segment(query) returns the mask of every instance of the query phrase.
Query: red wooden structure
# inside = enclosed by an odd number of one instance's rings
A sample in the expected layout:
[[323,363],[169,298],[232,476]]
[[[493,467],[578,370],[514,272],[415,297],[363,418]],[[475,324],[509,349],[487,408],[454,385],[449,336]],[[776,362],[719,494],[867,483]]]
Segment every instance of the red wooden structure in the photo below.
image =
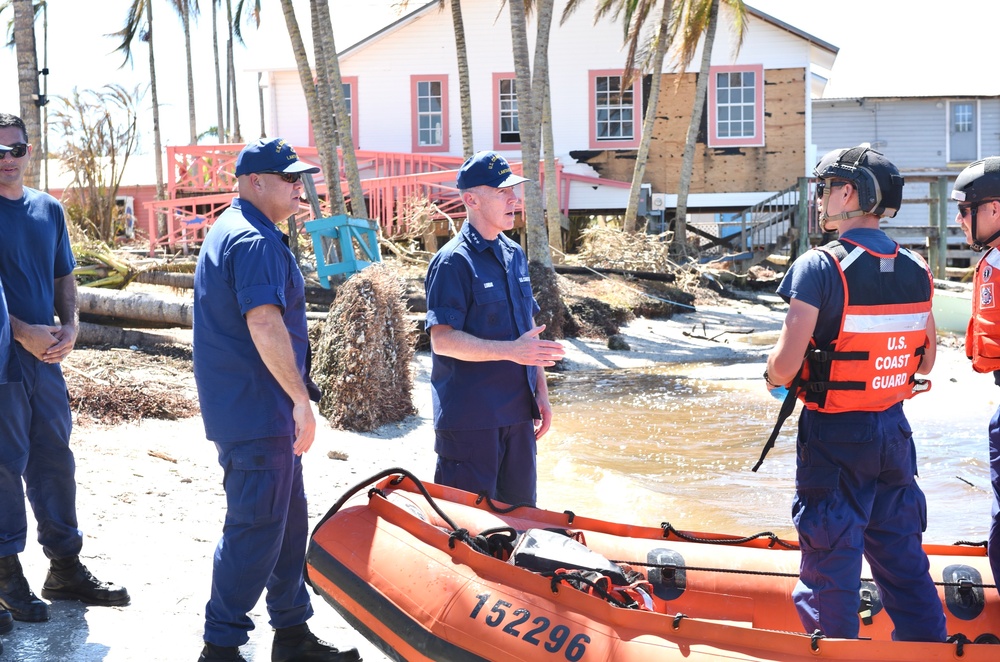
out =
[[[230,204],[236,193],[235,160],[243,144],[167,147],[168,200],[145,202],[150,256],[160,249],[185,251],[203,241],[205,231]],[[358,151],[356,155],[369,217],[376,221],[385,236],[392,237],[408,232],[403,211],[416,200],[429,200],[432,220],[445,222],[465,217],[465,210],[455,186],[457,171],[465,159],[461,157],[442,155]],[[562,211],[568,212],[570,184],[575,181],[584,181],[591,185],[602,184],[628,188],[629,183],[562,173],[562,166],[557,164],[556,184]],[[328,182],[320,172],[315,181],[324,217],[333,215],[327,203]],[[316,147],[298,147],[299,159],[318,166],[320,162]],[[350,195],[345,175],[341,169],[339,183],[345,200],[349,203]],[[305,221],[313,217],[310,206],[303,200],[299,221]],[[522,166],[520,162],[512,162],[512,170],[520,175]],[[160,215],[164,218],[163,229],[157,228]]]

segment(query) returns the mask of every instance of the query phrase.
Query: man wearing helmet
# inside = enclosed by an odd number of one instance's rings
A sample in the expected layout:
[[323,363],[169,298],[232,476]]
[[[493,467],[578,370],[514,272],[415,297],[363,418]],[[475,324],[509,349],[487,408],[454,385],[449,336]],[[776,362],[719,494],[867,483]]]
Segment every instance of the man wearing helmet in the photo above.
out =
[[[966,352],[975,371],[982,373],[993,372],[995,382],[1000,386],[1000,307],[995,299],[1000,293],[1000,252],[996,248],[1000,243],[1000,157],[994,156],[970,164],[957,176],[952,196],[958,203],[957,221],[964,231],[967,243],[976,251],[988,249],[976,267],[972,301],[972,313],[966,336]],[[989,424],[990,473],[993,492],[993,514],[988,541],[988,553],[994,578],[1000,577],[1000,407]]]
[[769,357],[764,377],[769,390],[785,385],[804,403],[798,424],[796,486],[792,512],[801,547],[800,577],[792,596],[806,632],[821,631],[826,637],[857,638],[859,634],[859,597],[862,556],[868,559],[881,601],[893,621],[896,640],[943,641],[947,638],[944,614],[921,543],[926,520],[926,500],[916,481],[915,448],[901,402],[928,385],[914,375],[929,373],[935,358],[936,331],[931,310],[933,278],[922,258],[900,247],[879,229],[879,218],[895,216],[902,199],[903,178],[889,160],[866,145],[826,153],[817,166],[820,221],[825,232],[839,231],[839,239],[805,253],[792,264],[777,291],[790,304],[778,342]]

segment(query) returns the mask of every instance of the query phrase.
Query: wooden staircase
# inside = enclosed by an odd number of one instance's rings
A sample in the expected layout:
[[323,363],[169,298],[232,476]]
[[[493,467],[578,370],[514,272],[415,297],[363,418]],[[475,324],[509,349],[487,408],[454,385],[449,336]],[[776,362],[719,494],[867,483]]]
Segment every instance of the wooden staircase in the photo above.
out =
[[800,181],[795,184],[740,212],[735,220],[726,223],[688,224],[688,231],[698,236],[701,241],[699,248],[705,255],[703,262],[723,262],[730,263],[734,272],[743,273],[776,253],[795,254],[800,230],[804,221],[806,205],[800,205]]

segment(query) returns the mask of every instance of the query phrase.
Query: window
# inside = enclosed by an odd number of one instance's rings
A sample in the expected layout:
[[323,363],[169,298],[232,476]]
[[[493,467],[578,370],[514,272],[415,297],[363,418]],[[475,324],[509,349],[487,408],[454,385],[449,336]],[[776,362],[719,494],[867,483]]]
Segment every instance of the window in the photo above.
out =
[[954,128],[954,133],[966,133],[973,131],[973,108],[971,103],[960,103],[953,106]]
[[412,107],[413,111],[412,124],[413,152],[442,152],[448,150],[448,118],[447,77],[421,76],[411,76]]
[[746,146],[763,146],[763,65],[751,66],[733,66],[711,67],[710,72],[709,125],[709,147]]
[[590,71],[590,93],[591,149],[630,148],[638,147],[641,128],[641,97],[640,78],[637,74],[628,88],[622,86],[623,77],[620,71]]
[[516,77],[514,73],[493,73],[494,126],[494,150],[508,150],[520,148],[520,138],[518,116],[518,104],[516,90]]
[[358,105],[357,91],[358,77],[342,77],[342,87],[344,95],[346,108],[348,113],[351,130],[351,135],[355,149],[359,148],[357,113],[357,103]]

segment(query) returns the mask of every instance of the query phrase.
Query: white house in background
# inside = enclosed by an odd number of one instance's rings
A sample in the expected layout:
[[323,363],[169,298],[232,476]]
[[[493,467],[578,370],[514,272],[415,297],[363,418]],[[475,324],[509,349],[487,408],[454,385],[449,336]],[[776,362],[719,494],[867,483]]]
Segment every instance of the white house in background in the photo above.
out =
[[[796,183],[815,163],[811,98],[821,96],[838,48],[750,7],[746,38],[736,59],[728,11],[724,10],[713,54],[710,90],[697,151],[689,205],[693,211],[731,211],[744,208]],[[451,13],[433,0],[340,52],[340,65],[352,115],[352,130],[358,150],[462,156],[462,145],[457,67]],[[651,76],[637,76],[630,89],[620,90],[624,58],[622,26],[607,19],[594,23],[592,6],[583,6],[561,26],[558,22],[565,0],[558,0],[549,53],[555,154],[567,173],[630,182]],[[475,149],[497,149],[513,161],[521,158],[516,126],[516,92],[508,6],[489,0],[462,0],[470,72]],[[695,73],[701,58],[699,51],[687,73],[664,68],[646,181],[669,209],[675,197],[684,141],[694,96]],[[295,64],[291,61],[263,70],[270,133],[300,145],[313,144],[310,124]],[[628,189],[574,181],[570,199],[571,209],[619,210],[624,208]],[[534,33],[534,22],[529,19],[529,35]]]

